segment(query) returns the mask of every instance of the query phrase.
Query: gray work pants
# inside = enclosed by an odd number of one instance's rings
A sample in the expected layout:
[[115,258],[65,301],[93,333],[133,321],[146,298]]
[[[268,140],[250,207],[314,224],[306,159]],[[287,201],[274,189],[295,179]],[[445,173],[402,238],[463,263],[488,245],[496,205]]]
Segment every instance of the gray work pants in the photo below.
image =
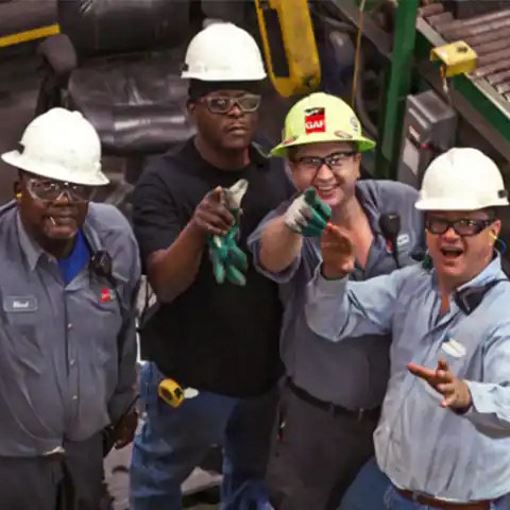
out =
[[[55,456],[27,458],[23,457],[0,457],[0,509],[5,510],[97,510],[102,494],[103,462],[101,434],[97,434],[84,442],[67,442],[63,445],[66,452],[64,459]],[[69,501],[71,496],[73,501]]]
[[377,417],[359,419],[349,415],[333,414],[299,398],[286,384],[282,389],[278,421],[280,429],[274,433],[267,476],[271,502],[276,510],[328,510],[337,508],[343,494],[355,477],[358,471],[373,454],[373,433],[377,424]]

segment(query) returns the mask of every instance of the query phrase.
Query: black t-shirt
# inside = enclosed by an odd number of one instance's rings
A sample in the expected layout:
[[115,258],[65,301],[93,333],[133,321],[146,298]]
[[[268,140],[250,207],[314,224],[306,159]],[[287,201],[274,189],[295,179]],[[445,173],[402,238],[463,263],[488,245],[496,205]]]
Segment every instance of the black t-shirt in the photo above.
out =
[[[161,336],[161,347],[155,360],[161,370],[181,384],[222,394],[247,397],[263,393],[271,387],[280,374],[278,347],[282,311],[277,286],[256,271],[250,259],[246,286],[240,287],[226,282],[219,286],[214,279],[210,260],[205,249],[197,276],[192,285],[171,303],[163,305],[158,313],[157,337]],[[196,207],[208,191],[217,186],[229,187],[241,178],[248,179],[249,186],[242,203],[239,247],[248,253],[246,243],[248,237],[265,215],[293,193],[293,189],[285,173],[281,160],[267,159],[254,145],[251,150],[251,164],[239,170],[225,171],[212,166],[201,158],[191,139],[180,149],[154,160],[141,177],[135,191],[133,217],[135,231],[144,260],[153,252],[168,247],[190,220]]]

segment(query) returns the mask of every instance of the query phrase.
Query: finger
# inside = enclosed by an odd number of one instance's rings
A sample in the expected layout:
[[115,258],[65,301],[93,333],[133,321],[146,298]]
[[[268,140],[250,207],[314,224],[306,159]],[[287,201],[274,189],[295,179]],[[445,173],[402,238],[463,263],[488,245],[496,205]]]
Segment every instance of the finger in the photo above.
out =
[[449,371],[449,367],[448,363],[445,358],[441,358],[438,360],[438,364],[437,369],[440,370],[445,371]]
[[207,193],[206,198],[208,198],[215,202],[220,203],[223,201],[224,197],[224,191],[222,187],[221,186],[217,186],[217,187]]
[[245,253],[236,245],[231,245],[229,252],[229,259],[232,263],[235,266],[243,271],[246,271],[248,267],[248,259]]
[[450,372],[446,372],[442,370],[436,370],[436,375],[437,379],[439,382],[448,383],[452,381],[453,381],[453,374]]
[[214,203],[210,203],[206,205],[205,210],[207,213],[216,217],[222,221],[230,227],[235,223],[235,219],[232,213],[222,204]]
[[312,186],[305,190],[304,195],[305,201],[312,207],[314,203],[317,195],[317,193],[316,189]]
[[408,370],[414,375],[423,379],[430,383],[434,382],[436,377],[436,371],[411,362],[407,366]]
[[332,212],[330,206],[326,204],[322,201],[317,201],[314,208],[326,222],[331,218]]
[[206,211],[201,211],[197,217],[198,221],[202,224],[207,231],[214,234],[226,235],[232,226],[232,224],[228,223],[225,219],[217,215],[212,212]]
[[441,407],[445,408],[454,406],[454,405],[456,402],[457,398],[457,394],[455,393],[451,394],[450,394],[443,399],[441,403]]
[[452,383],[441,383],[436,386],[437,391],[446,396],[451,394],[455,392],[455,385]]
[[228,264],[226,267],[226,276],[228,281],[234,285],[243,286],[246,284],[246,278],[235,266]]
[[212,263],[213,269],[213,274],[215,279],[218,284],[223,284],[225,280],[226,273],[225,268],[222,262],[219,258],[214,250],[210,250],[210,258]]

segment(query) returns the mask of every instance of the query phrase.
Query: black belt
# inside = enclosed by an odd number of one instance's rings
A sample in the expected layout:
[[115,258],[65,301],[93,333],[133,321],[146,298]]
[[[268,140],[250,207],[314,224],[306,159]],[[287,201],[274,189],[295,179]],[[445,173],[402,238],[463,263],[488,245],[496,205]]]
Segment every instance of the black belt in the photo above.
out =
[[334,416],[339,415],[349,416],[359,421],[366,419],[371,420],[375,420],[379,419],[381,410],[380,407],[369,409],[348,409],[342,406],[321,400],[308,393],[307,391],[295,385],[291,379],[287,377],[286,384],[297,397],[314,406],[326,411]]

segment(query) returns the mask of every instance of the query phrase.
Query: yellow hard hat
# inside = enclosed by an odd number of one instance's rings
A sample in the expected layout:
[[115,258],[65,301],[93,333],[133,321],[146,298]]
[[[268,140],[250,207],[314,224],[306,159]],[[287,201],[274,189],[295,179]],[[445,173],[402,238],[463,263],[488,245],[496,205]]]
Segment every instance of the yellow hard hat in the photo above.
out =
[[297,102],[287,114],[281,143],[272,149],[271,155],[285,158],[288,147],[321,142],[351,142],[356,144],[359,152],[369,151],[375,147],[375,142],[362,135],[361,123],[350,106],[338,97],[321,92],[313,93]]

